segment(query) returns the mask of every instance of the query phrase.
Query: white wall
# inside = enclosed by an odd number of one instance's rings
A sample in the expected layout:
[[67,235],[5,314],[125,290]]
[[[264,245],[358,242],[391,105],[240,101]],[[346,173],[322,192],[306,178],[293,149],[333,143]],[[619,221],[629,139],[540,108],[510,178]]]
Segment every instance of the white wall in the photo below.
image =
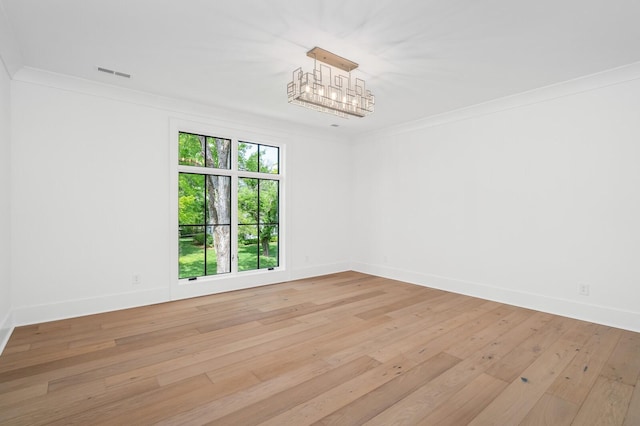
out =
[[[211,126],[276,134],[287,142],[287,279],[345,270],[352,259],[354,269],[477,296],[638,330],[640,231],[640,168],[635,167],[639,156],[640,66],[634,66],[357,138],[352,147],[338,133],[314,131],[314,136],[292,125],[133,92],[24,68],[11,81],[11,247],[0,246],[12,256],[11,280],[14,323],[24,324],[168,300],[172,297],[171,250],[169,131],[171,119],[196,121]],[[578,284],[590,284],[591,296],[577,296]],[[142,286],[131,286],[132,273],[143,276]],[[9,176],[3,175],[0,190],[7,192]],[[9,230],[9,221],[0,219],[0,229]]]
[[[630,67],[571,82],[359,138],[354,149],[354,268],[362,271],[640,331],[640,166],[640,66]],[[590,285],[590,296],[578,296],[578,284]]]
[[[201,122],[212,128],[219,122],[226,128],[249,129],[253,132],[278,130],[287,144],[287,214],[294,219],[287,223],[287,278],[339,271],[348,268],[346,212],[326,207],[348,204],[348,193],[341,188],[345,187],[343,172],[350,146],[332,133],[310,137],[294,126],[209,109],[24,68],[16,74],[13,84],[13,213],[12,234],[14,318],[17,323],[29,323],[169,300],[173,283],[171,247],[176,244],[170,219],[170,175],[174,167],[169,160],[169,130],[171,121],[177,119]],[[142,275],[142,285],[132,286],[131,278],[133,273]],[[327,165],[339,158],[337,173],[328,173]],[[335,248],[328,251],[326,241],[335,241]]]
[[11,104],[10,87],[10,79],[0,59],[0,354],[12,329],[11,308],[11,288],[10,279],[11,271],[10,232],[11,227],[10,216],[10,201],[11,197],[10,176],[11,163],[10,158],[11,117],[10,108]]
[[23,66],[23,59],[4,9],[3,5],[0,1],[0,61],[11,78],[15,73],[15,72]]

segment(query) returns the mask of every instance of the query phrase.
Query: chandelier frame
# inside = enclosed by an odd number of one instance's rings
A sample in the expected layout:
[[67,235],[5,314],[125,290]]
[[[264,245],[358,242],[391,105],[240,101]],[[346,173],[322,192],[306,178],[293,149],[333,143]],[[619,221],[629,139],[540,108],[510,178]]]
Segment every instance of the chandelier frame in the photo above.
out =
[[304,72],[301,67],[294,70],[292,81],[287,84],[288,102],[323,112],[346,118],[353,116],[362,118],[374,112],[375,98],[371,92],[367,90],[363,79],[358,78],[352,79],[351,72],[357,68],[358,64],[319,47],[315,47],[307,52],[307,56],[314,59],[314,67],[313,72]]

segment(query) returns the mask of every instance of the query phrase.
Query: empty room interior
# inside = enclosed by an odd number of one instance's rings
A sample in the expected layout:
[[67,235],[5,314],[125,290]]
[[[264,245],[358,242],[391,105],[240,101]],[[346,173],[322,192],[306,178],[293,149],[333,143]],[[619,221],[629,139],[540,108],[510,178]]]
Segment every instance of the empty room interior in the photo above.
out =
[[0,424],[441,425],[640,425],[640,13],[640,2],[630,0],[492,1],[341,0],[185,1],[0,0]]

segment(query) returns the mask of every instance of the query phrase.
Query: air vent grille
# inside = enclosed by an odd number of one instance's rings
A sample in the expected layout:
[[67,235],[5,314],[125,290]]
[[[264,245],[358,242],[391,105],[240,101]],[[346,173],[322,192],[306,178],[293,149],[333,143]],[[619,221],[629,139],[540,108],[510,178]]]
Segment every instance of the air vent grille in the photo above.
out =
[[118,71],[115,71],[107,68],[101,67],[96,67],[98,71],[109,74],[125,78],[131,78],[130,74]]

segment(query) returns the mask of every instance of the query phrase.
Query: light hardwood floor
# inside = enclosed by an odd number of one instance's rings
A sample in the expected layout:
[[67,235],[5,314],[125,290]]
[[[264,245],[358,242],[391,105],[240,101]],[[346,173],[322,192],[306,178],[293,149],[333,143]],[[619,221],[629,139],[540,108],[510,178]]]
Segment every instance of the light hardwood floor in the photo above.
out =
[[640,334],[353,272],[347,272],[253,289],[17,328],[0,359],[0,425],[79,424],[140,425],[144,424],[297,425],[465,425],[640,425]]

